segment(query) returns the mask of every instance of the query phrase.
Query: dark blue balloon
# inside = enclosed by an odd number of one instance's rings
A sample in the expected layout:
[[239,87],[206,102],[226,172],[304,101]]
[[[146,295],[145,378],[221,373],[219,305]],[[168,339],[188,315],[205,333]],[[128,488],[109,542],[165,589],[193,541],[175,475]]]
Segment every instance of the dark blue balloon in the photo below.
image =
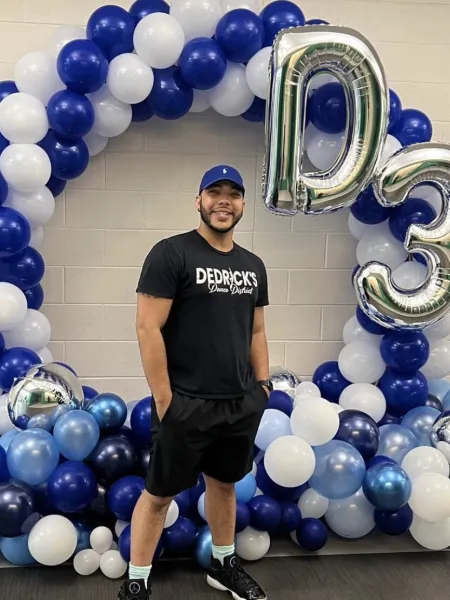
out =
[[382,418],[378,423],[378,427],[381,427],[382,425],[391,424],[399,424],[401,420],[401,418],[399,417],[393,416],[386,412],[384,416]]
[[145,485],[144,479],[135,475],[128,475],[115,482],[111,487],[108,494],[108,503],[111,510],[118,519],[125,521],[130,521],[136,504],[144,489]]
[[110,433],[117,432],[124,424],[127,418],[127,409],[125,401],[117,395],[112,393],[101,393],[90,400],[85,407],[85,410],[95,418],[100,428],[100,431]]
[[65,85],[71,90],[82,94],[87,93],[93,93],[102,87],[106,80],[108,69],[108,62],[98,46],[93,41],[86,39],[78,39],[67,43],[61,50],[57,59],[57,68],[59,76]]
[[242,531],[250,525],[250,511],[248,506],[243,502],[237,500],[236,507],[236,521],[235,530],[236,534]]
[[30,226],[26,218],[19,212],[12,208],[0,206],[0,258],[7,258],[24,250],[30,242],[31,232]]
[[302,518],[301,512],[297,504],[293,502],[280,502],[281,512],[281,519],[277,529],[281,534],[286,534],[296,530],[299,526]]
[[378,509],[374,511],[374,518],[377,528],[384,534],[392,536],[402,535],[408,531],[413,521],[413,512],[409,506],[410,505],[405,505],[395,512],[378,510]]
[[0,482],[6,481],[10,478],[9,475],[8,466],[7,468],[6,452],[2,446],[0,446]]
[[440,411],[441,413],[444,410],[442,402],[435,396],[429,393],[425,405],[436,409]]
[[422,367],[426,362],[429,356],[430,349],[428,340],[424,334],[420,332],[404,331],[391,331],[383,336],[380,346],[381,355],[387,366],[402,373],[413,373]]
[[129,563],[131,559],[131,525],[127,525],[120,535],[118,541],[118,547],[120,554],[125,562]]
[[76,549],[74,555],[82,550],[89,549],[91,548],[90,541],[90,536],[92,532],[93,528],[84,523],[80,521],[72,521],[72,522],[76,529],[77,533],[77,537],[78,539]]
[[44,275],[45,265],[42,257],[38,251],[28,246],[23,251],[6,258],[0,259],[0,281],[9,282],[23,290],[33,287],[39,283]]
[[401,242],[405,241],[409,226],[413,224],[422,224],[426,225],[432,222],[436,217],[436,211],[428,202],[419,198],[411,198],[399,206],[392,209],[391,215],[389,219],[389,228],[393,236]]
[[198,513],[197,507],[200,496],[204,493],[206,488],[205,483],[203,476],[199,476],[198,480],[196,485],[189,489],[190,499],[190,512],[197,517]]
[[379,381],[378,386],[385,396],[388,412],[394,416],[403,416],[412,409],[419,406],[424,406],[428,396],[428,388],[427,381],[424,375],[419,371],[413,374],[401,374],[388,367]]
[[35,503],[33,489],[22,482],[14,480],[10,480],[0,484],[0,537],[12,538],[23,534],[22,528],[25,522],[35,511]]
[[427,142],[431,140],[433,131],[432,124],[428,116],[420,110],[412,109],[403,109],[398,121],[392,128],[390,133],[399,140],[403,147],[416,143]]
[[280,31],[285,28],[301,26],[305,25],[305,18],[303,13],[297,5],[287,0],[277,0],[267,5],[261,12],[260,16],[264,24],[265,31],[264,46],[272,46],[275,38]]
[[335,134],[339,133],[345,130],[347,119],[346,98],[342,84],[335,82],[330,82],[316,89],[311,96],[308,102],[308,112],[311,122],[321,131],[326,133]]
[[66,368],[70,371],[76,376],[77,376],[77,374],[75,370],[71,366],[66,363],[59,361],[54,361],[56,365],[57,364],[58,364]]
[[389,90],[390,102],[389,121],[389,125],[388,132],[390,133],[399,121],[401,117],[402,111],[402,104],[400,99],[396,92],[391,89]]
[[374,466],[378,464],[385,463],[397,464],[396,461],[391,458],[387,456],[381,455],[375,455],[368,461],[367,461],[366,465],[367,469]]
[[179,68],[181,76],[185,83],[192,88],[202,90],[206,90],[215,86],[221,81],[225,74],[227,64],[227,60],[224,53],[219,45],[215,40],[205,37],[200,37],[189,40],[184,47],[179,59]]
[[300,547],[306,550],[314,552],[323,548],[328,540],[328,530],[324,523],[318,519],[312,518],[306,518],[301,521],[296,533],[296,537]]
[[12,80],[5,80],[0,82],[0,103],[8,96],[15,93],[19,92],[18,88],[16,86],[15,82]]
[[[6,201],[8,194],[9,190],[8,185],[2,174],[0,172],[0,205],[1,205]],[[0,149],[0,153],[1,155],[1,151]]]
[[379,431],[376,422],[367,414],[357,410],[345,410],[339,413],[339,417],[340,425],[334,439],[340,440],[348,443],[358,450],[364,459],[366,461],[372,458],[376,453],[378,449],[379,437]]
[[265,29],[262,19],[252,11],[244,8],[237,8],[226,13],[219,21],[216,28],[215,37],[223,52],[227,60],[231,62],[242,63],[248,62],[263,46],[265,35]]
[[0,389],[9,390],[12,384],[14,379],[22,375],[33,366],[41,362],[39,356],[33,351],[26,348],[18,347],[14,347],[7,350],[0,355]]
[[397,464],[392,464],[387,462],[383,462],[369,468],[366,472],[363,483],[363,492],[369,502],[379,510],[384,510],[393,512],[398,510],[407,503],[410,497],[412,489],[412,484],[410,479],[406,472]]
[[305,25],[328,25],[329,23],[328,21],[321,19],[316,18],[318,19],[312,18],[314,19],[310,19],[305,22]]
[[149,103],[155,115],[163,119],[172,120],[180,118],[189,112],[193,102],[193,89],[187,85],[183,79],[179,68],[173,66],[166,69],[154,69],[154,82],[152,90],[149,96]]
[[377,200],[374,194],[372,185],[370,185],[360,193],[355,202],[351,205],[350,209],[353,216],[360,222],[371,225],[378,224],[388,219],[391,213],[392,209],[383,207]]
[[5,348],[5,342],[4,337],[1,333],[0,335],[0,354],[2,354],[4,352]]
[[272,481],[268,475],[264,465],[264,460],[261,460],[258,465],[257,468],[256,480],[258,488],[266,495],[279,501],[290,501],[297,500],[305,490],[306,486],[305,484],[291,488],[281,486]]
[[[145,448],[141,450],[140,457],[140,466],[142,475],[145,476],[147,475],[149,469],[151,458],[151,449],[147,448]],[[133,442],[135,442],[133,434],[131,430],[130,429],[131,434],[133,437]],[[137,444],[138,446],[139,448],[139,444]]]
[[56,178],[58,177],[51,176],[49,180],[46,185],[47,188],[51,191],[55,198],[61,194],[64,190],[67,185],[67,181],[60,179]]
[[377,335],[382,335],[388,331],[383,327],[374,322],[370,317],[365,314],[359,306],[358,306],[356,310],[356,315],[358,322],[364,330],[372,334]]
[[133,36],[136,23],[132,15],[124,9],[115,5],[107,5],[100,7],[93,12],[88,21],[86,31],[86,35],[87,39],[92,40],[100,49],[108,61],[123,53],[129,53],[133,51]]
[[108,482],[115,481],[119,478],[132,472],[136,464],[137,456],[133,446],[123,435],[111,435],[100,440],[95,448],[86,460],[100,480]]
[[274,499],[266,495],[257,495],[248,502],[248,507],[250,514],[250,525],[255,529],[262,531],[274,531],[280,523],[282,514],[280,504]]
[[170,10],[170,5],[163,0],[136,0],[131,6],[129,10],[130,13],[133,17],[136,23],[136,24],[146,16],[153,13],[158,12],[169,14]]
[[291,416],[293,409],[293,401],[291,397],[285,392],[280,390],[273,390],[269,396],[268,402],[265,409],[272,409],[279,410],[288,416]]
[[51,501],[55,507],[64,513],[77,513],[88,507],[93,502],[97,495],[97,482],[94,473],[87,465],[80,461],[66,461],[55,468],[48,481],[48,491]]
[[68,138],[79,138],[85,136],[92,128],[95,116],[93,106],[90,100],[84,95],[65,89],[56,93],[49,99],[47,107],[47,113],[50,126],[56,133]]
[[242,113],[241,117],[250,122],[265,122],[266,101],[260,98],[255,96],[255,97],[249,109],[243,113]]
[[198,526],[191,520],[182,517],[177,520],[175,524],[164,530],[163,537],[163,542],[165,553],[171,556],[180,556],[191,552],[195,545],[195,541],[199,530]]
[[45,137],[39,144],[46,152],[50,159],[52,170],[52,175],[60,179],[70,180],[78,177],[87,169],[89,162],[89,151],[84,139],[68,139],[50,130]]
[[98,391],[91,387],[92,386],[83,385],[82,387],[83,389],[85,401],[89,401],[90,400],[98,395]]
[[131,105],[132,111],[132,121],[137,122],[144,122],[150,119],[154,115],[152,107],[151,108],[149,97],[143,101],[139,103],[133,104]]
[[313,375],[313,382],[319,387],[322,397],[332,402],[337,403],[342,392],[350,383],[340,372],[337,361],[327,361],[317,367]]
[[190,499],[191,499],[189,490],[186,490],[175,496],[174,501],[178,504],[179,512],[180,516],[185,516],[188,514],[190,506]]
[[142,447],[150,446],[151,440],[151,397],[145,397],[135,405],[131,413],[130,420],[130,425],[134,435]]
[[24,291],[25,296],[27,300],[27,305],[29,309],[39,310],[43,304],[44,298],[44,292],[41,284],[37,284],[37,285],[30,288]]
[[10,145],[10,143],[1,133],[0,136],[0,154],[2,153],[4,149]]

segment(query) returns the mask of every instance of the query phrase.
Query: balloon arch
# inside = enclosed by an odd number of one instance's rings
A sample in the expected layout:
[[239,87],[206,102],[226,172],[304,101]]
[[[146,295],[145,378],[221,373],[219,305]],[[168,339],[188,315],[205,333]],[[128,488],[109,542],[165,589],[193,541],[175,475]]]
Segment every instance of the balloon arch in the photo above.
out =
[[[40,283],[45,269],[39,250],[44,228],[66,183],[84,173],[91,157],[103,151],[110,138],[122,134],[133,121],[182,118],[186,113],[209,110],[254,122],[265,122],[269,69],[274,41],[283,29],[329,24],[319,19],[306,20],[300,8],[289,0],[276,0],[260,11],[259,0],[174,0],[170,7],[164,0],[137,0],[128,11],[118,6],[102,6],[91,15],[86,27],[65,26],[56,31],[46,50],[27,54],[16,64],[14,81],[0,81],[0,387],[4,392],[0,399],[0,550],[8,561],[19,566],[37,563],[54,566],[73,558],[76,572],[87,575],[100,568],[108,578],[124,575],[130,551],[130,515],[143,488],[150,443],[150,398],[126,405],[120,397],[80,385],[71,368],[54,362],[48,347],[52,328],[40,308],[45,297]],[[337,360],[318,365],[311,382],[300,382],[294,374],[282,370],[273,375],[274,387],[256,439],[254,469],[237,486],[237,552],[245,560],[257,560],[267,554],[272,536],[288,535],[305,550],[318,551],[326,545],[329,530],[345,538],[361,538],[375,529],[392,536],[409,532],[422,547],[438,550],[450,546],[449,424],[450,386],[443,378],[450,374],[450,317],[413,331],[384,326],[361,306],[343,328],[344,347]],[[417,290],[428,277],[422,254],[408,255],[405,245],[410,226],[431,224],[448,204],[434,186],[420,185],[397,207],[384,206],[374,185],[367,185],[350,207],[349,229],[358,242],[357,261],[360,266],[375,260],[391,268],[393,282],[404,290]],[[339,159],[348,120],[348,96],[340,78],[325,72],[314,77],[309,84],[303,159],[314,170],[324,173]],[[204,484],[201,477],[197,486],[177,496],[170,507],[158,555],[194,554],[204,568],[210,559],[211,537],[204,518]],[[420,110],[404,109],[397,94],[389,89],[381,163],[403,148],[432,139],[432,124]],[[38,404],[47,403],[53,410],[40,412]]]

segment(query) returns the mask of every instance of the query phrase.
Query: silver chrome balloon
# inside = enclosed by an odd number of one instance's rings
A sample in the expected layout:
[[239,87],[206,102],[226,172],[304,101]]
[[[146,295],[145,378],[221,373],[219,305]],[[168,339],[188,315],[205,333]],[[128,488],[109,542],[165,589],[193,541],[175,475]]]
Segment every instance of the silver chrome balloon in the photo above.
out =
[[429,142],[406,147],[399,151],[388,160],[377,175],[374,182],[374,190],[378,200],[383,206],[390,207],[396,206],[404,202],[413,188],[422,183],[430,184],[440,191],[443,199],[441,212],[433,222],[428,225],[411,225],[408,230],[404,245],[410,253],[420,253],[427,260],[428,272],[427,279],[419,288],[406,291],[393,284],[391,272],[387,266],[377,262],[372,262],[363,266],[356,272],[353,280],[358,300],[362,310],[373,320],[379,324],[391,329],[421,329],[438,321],[444,316],[450,307],[450,145]]
[[430,431],[430,441],[433,447],[441,451],[450,463],[450,411],[446,411],[439,416],[436,420]]
[[280,390],[285,392],[293,398],[295,395],[295,388],[301,381],[295,373],[284,367],[279,366],[270,368],[270,379],[273,385],[274,390]]
[[[328,213],[350,205],[370,181],[380,159],[387,132],[389,105],[389,90],[381,62],[373,46],[357,31],[343,27],[318,25],[314,26],[289,28],[281,31],[274,42],[269,67],[269,87],[265,127],[265,163],[262,177],[264,202],[269,211],[290,217],[300,211],[309,214]],[[325,72],[334,75],[343,86],[346,98],[347,112],[346,142],[334,164],[327,170],[302,174],[302,161],[307,99],[309,84],[314,75]]]
[[54,411],[63,404],[69,410],[82,408],[84,399],[84,393],[78,378],[67,368],[56,363],[49,363],[36,365],[27,371],[23,376],[16,378],[9,392],[8,405],[8,410],[11,421],[15,424],[20,423],[19,418],[25,416],[30,418],[37,415],[45,414],[51,416]]

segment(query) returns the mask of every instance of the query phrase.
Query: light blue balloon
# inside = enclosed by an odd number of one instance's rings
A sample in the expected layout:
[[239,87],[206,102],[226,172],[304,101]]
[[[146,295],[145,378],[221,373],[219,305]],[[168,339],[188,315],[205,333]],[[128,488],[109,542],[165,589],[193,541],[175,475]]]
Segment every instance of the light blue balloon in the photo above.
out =
[[63,404],[58,406],[52,411],[51,416],[52,426],[54,426],[58,419],[65,414],[67,414],[70,410],[68,406]]
[[256,480],[252,473],[248,473],[244,478],[235,484],[236,499],[241,502],[246,503],[250,501],[253,497],[256,491],[257,487]]
[[336,500],[346,498],[352,495],[358,491],[362,484],[366,470],[365,463],[359,451],[348,443],[338,440],[333,440],[325,444],[313,448],[316,459],[316,466],[312,476],[308,483],[313,489],[326,498]]
[[431,446],[430,435],[430,430],[437,418],[441,413],[435,408],[427,406],[420,406],[422,407],[417,407],[409,411],[403,418],[401,422],[401,426],[405,427],[413,433],[417,439],[420,446]]
[[60,457],[56,443],[52,435],[46,431],[41,429],[32,429],[21,432],[12,440],[7,453],[7,463],[8,469],[12,478],[20,480],[32,486],[36,486],[46,481],[59,463],[59,457]]
[[53,434],[55,441],[60,453],[69,460],[79,461],[85,459],[92,451],[98,443],[100,435],[100,431],[99,426],[94,416],[82,410],[74,410],[60,416],[55,425]]
[[265,451],[272,442],[280,437],[284,436],[291,435],[290,418],[284,413],[275,409],[266,409],[263,414],[258,430],[255,441],[255,445],[261,450]]
[[37,562],[32,556],[28,547],[28,540],[29,534],[23,535],[13,538],[2,538],[0,541],[0,550],[7,561],[16,566],[27,566],[35,564]]
[[446,411],[450,410],[450,389],[445,395],[443,399],[442,398],[442,403],[444,410],[445,411]]
[[212,536],[208,526],[204,526],[200,531],[196,539],[195,550],[195,556],[198,563],[202,568],[207,569],[211,566],[212,546]]
[[0,437],[0,446],[7,452],[10,445],[12,441],[19,433],[19,431],[15,429],[14,429],[7,432]]
[[443,402],[445,396],[450,390],[450,383],[442,379],[430,379],[427,381],[428,385],[428,393],[434,396]]
[[205,492],[203,492],[199,498],[197,506],[198,510],[198,512],[201,518],[206,521],[205,501]]
[[27,424],[27,429],[42,429],[46,431],[50,432],[52,428],[52,420],[50,415],[43,413],[41,413],[30,418]]
[[380,438],[377,455],[387,456],[399,464],[400,464],[408,452],[419,445],[417,438],[411,431],[402,425],[394,424],[389,424],[379,427]]

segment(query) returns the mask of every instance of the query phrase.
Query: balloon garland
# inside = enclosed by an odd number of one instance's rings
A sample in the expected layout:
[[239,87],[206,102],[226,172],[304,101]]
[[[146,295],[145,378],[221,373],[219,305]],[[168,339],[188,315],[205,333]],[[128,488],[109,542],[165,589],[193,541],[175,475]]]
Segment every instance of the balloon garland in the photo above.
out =
[[[0,399],[0,549],[6,559],[16,565],[42,564],[54,566],[71,559],[78,574],[88,575],[100,568],[108,578],[122,577],[130,554],[130,517],[143,486],[150,453],[150,398],[126,405],[120,397],[83,386],[85,406],[60,406],[50,415],[15,415],[12,387],[37,364],[54,361],[48,347],[52,327],[40,310],[44,297],[41,281],[46,267],[39,251],[44,227],[68,181],[83,174],[91,158],[104,150],[110,138],[123,134],[131,123],[157,117],[170,120],[211,108],[222,115],[259,123],[265,120],[268,71],[272,43],[284,28],[328,24],[321,19],[306,20],[300,8],[288,0],[276,0],[260,11],[258,0],[174,0],[170,7],[164,0],[137,0],[128,11],[115,5],[102,6],[92,14],[85,27],[60,27],[45,50],[26,54],[15,66],[14,81],[0,81],[0,388],[4,392]],[[450,316],[421,331],[389,331],[358,309],[343,329],[344,346],[337,360],[319,365],[311,382],[301,382],[288,372],[274,374],[275,387],[256,438],[254,470],[237,484],[237,552],[245,560],[256,560],[268,553],[271,533],[289,534],[304,549],[317,552],[327,543],[328,528],[344,538],[361,538],[376,528],[389,536],[409,532],[424,548],[443,549],[450,545],[449,417],[450,385],[443,378],[450,374]],[[419,254],[409,261],[403,244],[411,224],[430,224],[442,210],[442,199],[433,187],[419,186],[402,205],[389,209],[380,204],[369,185],[351,206],[349,230],[358,241],[357,264],[376,260],[391,267],[393,282],[404,289],[417,289],[427,275]],[[310,89],[304,145],[307,159],[316,170],[327,170],[339,154],[348,117],[342,85],[326,72],[313,79]],[[195,487],[177,496],[170,507],[157,556],[194,553],[201,567],[209,566],[212,537],[204,519],[204,483],[201,477]],[[399,96],[390,89],[389,128],[382,155],[384,161],[401,148],[432,139],[432,124],[420,110],[403,109]]]

